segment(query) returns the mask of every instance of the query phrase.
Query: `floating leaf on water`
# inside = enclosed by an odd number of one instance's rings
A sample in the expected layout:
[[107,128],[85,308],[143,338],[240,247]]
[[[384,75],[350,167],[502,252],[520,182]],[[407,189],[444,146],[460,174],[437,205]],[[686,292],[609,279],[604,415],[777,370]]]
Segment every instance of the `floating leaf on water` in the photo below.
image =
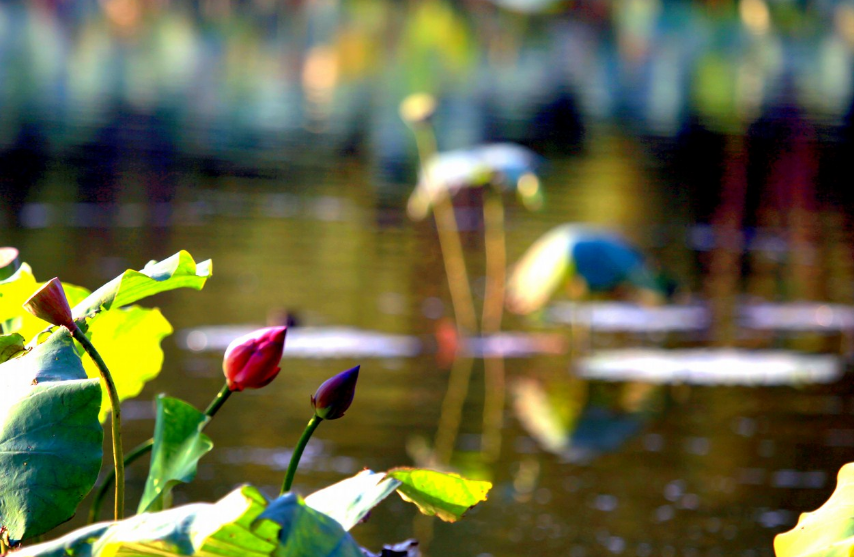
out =
[[447,522],[454,522],[460,518],[472,507],[481,502],[486,500],[488,491],[492,488],[492,483],[485,481],[469,480],[454,474],[422,469],[404,468],[396,468],[389,471],[387,475],[401,482],[398,492],[404,500],[414,503],[422,513],[430,516],[434,515]]

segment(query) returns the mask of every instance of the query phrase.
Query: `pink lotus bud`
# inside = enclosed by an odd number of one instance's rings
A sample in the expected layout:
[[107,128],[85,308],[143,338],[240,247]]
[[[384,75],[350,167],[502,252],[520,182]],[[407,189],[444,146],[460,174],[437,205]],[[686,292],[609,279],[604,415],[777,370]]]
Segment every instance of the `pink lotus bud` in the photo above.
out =
[[316,416],[322,419],[330,420],[342,417],[351,404],[353,400],[360,367],[359,365],[340,373],[329,379],[320,386],[311,400]]
[[77,327],[73,320],[70,307],[61,283],[58,278],[54,278],[47,282],[27,300],[22,304],[26,310],[40,319],[57,326],[64,326],[72,331]]
[[287,327],[281,326],[260,329],[236,339],[229,344],[224,355],[223,368],[228,387],[232,391],[241,391],[246,388],[262,388],[271,382],[279,372],[286,337]]

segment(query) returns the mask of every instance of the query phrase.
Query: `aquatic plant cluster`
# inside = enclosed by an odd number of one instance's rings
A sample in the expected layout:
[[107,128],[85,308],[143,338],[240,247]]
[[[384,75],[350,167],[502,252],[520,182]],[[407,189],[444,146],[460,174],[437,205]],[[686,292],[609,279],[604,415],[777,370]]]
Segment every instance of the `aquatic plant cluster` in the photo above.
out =
[[[360,366],[355,366],[324,381],[311,398],[312,416],[294,448],[279,497],[271,500],[250,484],[241,486],[216,503],[199,503],[170,508],[173,487],[194,480],[199,460],[213,449],[213,441],[203,431],[233,393],[267,386],[278,377],[287,334],[287,326],[263,328],[233,340],[223,357],[224,384],[203,413],[181,399],[160,395],[155,399],[156,419],[153,437],[125,454],[121,437],[121,401],[138,395],[144,383],[158,374],[164,360],[159,341],[172,329],[157,309],[142,308],[134,303],[151,295],[178,288],[202,289],[212,272],[211,261],[196,263],[187,251],[124,273],[93,292],[52,279],[40,285],[28,264],[20,263],[15,249],[3,247],[0,286],[0,417],[0,555],[33,556],[92,556],[122,554],[192,555],[196,554],[360,557],[373,554],[359,546],[348,531],[366,518],[371,509],[395,491],[423,512],[452,522],[485,498],[492,484],[434,470],[399,468],[380,473],[367,470],[304,498],[291,489],[303,450],[320,422],[342,418],[354,401]],[[135,516],[125,518],[124,468],[150,454],[149,474]],[[74,516],[91,491],[90,525],[43,544],[31,542]],[[103,435],[109,417],[114,467],[97,483],[103,464]],[[382,555],[417,556],[417,542],[411,540],[383,548]],[[111,521],[97,523],[101,505],[112,490],[115,504]]]

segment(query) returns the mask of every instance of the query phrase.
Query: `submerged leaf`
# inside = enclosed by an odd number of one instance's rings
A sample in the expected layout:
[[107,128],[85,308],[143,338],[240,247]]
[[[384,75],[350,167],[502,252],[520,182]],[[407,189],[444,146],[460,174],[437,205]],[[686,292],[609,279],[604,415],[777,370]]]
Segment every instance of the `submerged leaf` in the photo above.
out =
[[97,419],[100,402],[100,390],[97,380],[87,379],[68,331],[62,330],[50,335],[47,341],[21,357],[10,360],[0,365],[0,500],[0,525],[8,529],[11,540],[19,540],[38,535],[71,518],[79,504],[95,483],[102,460],[103,431]]
[[485,500],[492,484],[486,481],[468,480],[457,475],[424,469],[396,468],[389,471],[387,475],[401,482],[398,492],[404,500],[414,503],[422,513],[430,516],[434,515],[447,522],[454,522],[463,516],[468,509]]
[[138,509],[138,513],[162,510],[167,507],[164,503],[173,487],[179,483],[188,483],[195,478],[198,460],[213,448],[213,444],[209,437],[201,432],[202,425],[208,420],[206,415],[180,399],[159,395],[156,400],[157,411],[150,470]]
[[801,514],[796,526],[790,531],[777,535],[774,540],[774,549],[777,557],[822,557],[849,556],[854,550],[854,494],[854,463],[848,463],[840,469],[836,488],[828,500],[818,510]]
[[189,253],[183,250],[162,261],[149,263],[140,271],[128,270],[98,289],[81,302],[73,307],[73,314],[76,319],[90,314],[102,308],[107,310],[124,306],[158,293],[184,287],[200,290],[211,275],[212,265],[210,259],[197,264]]
[[[155,378],[161,370],[164,359],[164,355],[160,345],[161,340],[173,332],[173,328],[157,308],[149,309],[138,306],[129,307],[101,313],[91,321],[87,334],[107,365],[114,380],[120,400],[132,398],[139,394],[147,382]],[[99,371],[93,360],[87,356],[82,359],[88,376],[95,378],[99,377]],[[102,423],[109,414],[109,398],[105,390],[100,415]]]

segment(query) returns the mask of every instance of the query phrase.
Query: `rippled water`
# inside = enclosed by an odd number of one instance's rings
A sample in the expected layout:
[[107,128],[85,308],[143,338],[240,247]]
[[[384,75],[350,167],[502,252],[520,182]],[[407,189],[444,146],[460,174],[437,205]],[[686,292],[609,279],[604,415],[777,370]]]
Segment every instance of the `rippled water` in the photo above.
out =
[[[354,405],[343,420],[322,424],[310,445],[295,486],[305,494],[366,467],[376,470],[425,462],[440,424],[454,424],[454,395],[464,394],[450,465],[465,475],[489,478],[496,484],[488,500],[455,526],[431,522],[394,496],[353,532],[369,548],[415,536],[429,555],[771,555],[773,535],[792,526],[800,512],[816,508],[834,488],[836,470],[854,456],[854,402],[847,374],[825,383],[764,386],[694,384],[689,380],[584,380],[585,357],[625,348],[742,348],[826,354],[844,371],[848,338],[832,326],[851,302],[850,240],[844,212],[825,207],[809,216],[808,241],[793,247],[788,229],[770,226],[749,233],[768,240],[743,253],[744,263],[716,267],[708,262],[720,250],[693,216],[689,199],[652,165],[637,163],[642,143],[611,134],[594,140],[584,155],[553,161],[544,181],[548,197],[545,211],[535,216],[512,206],[508,213],[508,257],[513,262],[535,238],[556,224],[573,219],[620,227],[683,282],[685,307],[709,308],[709,325],[646,331],[594,330],[581,347],[571,341],[568,325],[506,316],[504,345],[508,388],[499,458],[493,462],[482,456],[485,360],[474,358],[468,393],[446,393],[462,372],[443,357],[443,317],[449,314],[449,297],[432,225],[408,223],[401,207],[379,203],[369,167],[352,160],[327,168],[296,168],[271,178],[181,172],[172,203],[152,207],[129,186],[120,189],[108,216],[78,203],[64,181],[70,169],[61,165],[48,171],[41,189],[32,191],[22,214],[23,228],[3,228],[4,244],[17,245],[40,279],[58,275],[65,281],[94,287],[124,270],[184,249],[214,262],[214,276],[202,292],[176,291],[151,299],[174,324],[177,333],[163,341],[167,359],[162,373],[136,400],[125,403],[127,447],[148,437],[153,427],[152,396],[163,391],[203,407],[221,386],[220,353],[231,334],[290,312],[299,320],[281,376],[268,388],[235,396],[208,429],[216,447],[202,462],[196,482],[178,489],[175,501],[213,500],[245,481],[276,494],[292,448],[311,412],[309,396],[327,376],[358,363],[363,367]],[[810,331],[780,331],[751,327],[726,307],[742,308],[756,301],[812,300],[820,303],[806,308]],[[482,243],[478,226],[463,234],[478,305],[483,286]],[[132,506],[143,485],[146,467],[136,464],[129,473]],[[146,173],[122,174],[128,185],[146,180]],[[674,323],[691,325],[691,309]],[[156,214],[164,226],[150,226]],[[472,353],[488,349],[474,343]]]

